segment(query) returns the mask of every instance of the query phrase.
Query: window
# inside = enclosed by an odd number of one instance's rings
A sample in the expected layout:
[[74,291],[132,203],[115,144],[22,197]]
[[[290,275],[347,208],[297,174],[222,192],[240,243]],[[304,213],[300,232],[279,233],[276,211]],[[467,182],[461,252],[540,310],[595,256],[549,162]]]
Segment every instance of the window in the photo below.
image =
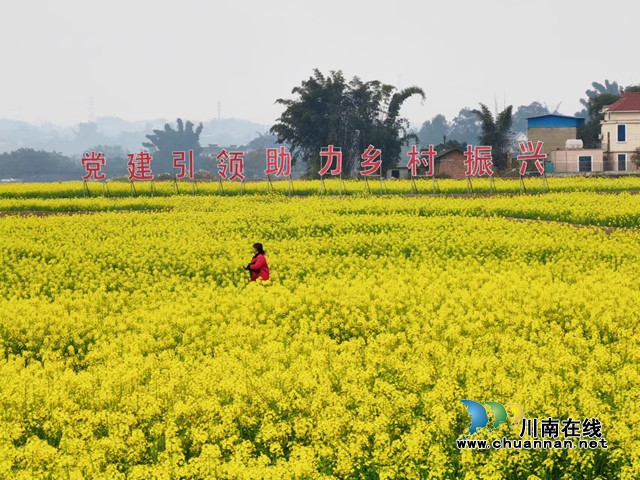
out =
[[393,178],[397,178],[399,179],[400,174],[399,170],[395,169],[394,168],[391,172],[392,179]]
[[618,166],[617,170],[620,171],[626,171],[626,167],[627,155],[625,154],[618,154]]
[[579,172],[589,172],[591,171],[592,157],[590,156],[579,156],[578,158],[579,168]]
[[626,129],[626,125],[618,125],[617,128],[617,142],[620,143],[625,143],[626,141],[626,135],[627,131]]

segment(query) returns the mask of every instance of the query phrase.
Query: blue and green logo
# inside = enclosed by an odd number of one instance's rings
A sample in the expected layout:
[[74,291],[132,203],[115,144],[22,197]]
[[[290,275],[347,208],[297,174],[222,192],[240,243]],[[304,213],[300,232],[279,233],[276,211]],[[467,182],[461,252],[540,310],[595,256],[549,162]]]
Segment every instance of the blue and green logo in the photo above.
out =
[[[470,400],[464,399],[460,401],[466,406],[471,418],[471,422],[468,426],[468,435],[473,435],[478,429],[487,427],[489,423],[489,417],[486,405],[492,413],[494,418],[493,424],[489,429],[490,431],[498,428],[509,420],[509,416],[506,408],[500,403],[487,400],[484,404]],[[511,426],[515,426],[520,424],[525,416],[524,410],[520,405],[513,403],[507,403],[506,406],[512,410],[512,417]]]

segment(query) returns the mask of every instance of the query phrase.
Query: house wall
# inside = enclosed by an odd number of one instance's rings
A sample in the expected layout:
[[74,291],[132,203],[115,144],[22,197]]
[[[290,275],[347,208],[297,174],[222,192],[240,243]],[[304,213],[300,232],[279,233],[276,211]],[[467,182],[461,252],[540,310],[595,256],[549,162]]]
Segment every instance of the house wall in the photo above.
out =
[[537,127],[528,129],[528,140],[533,142],[534,144],[538,141],[544,142],[542,153],[550,155],[552,151],[561,150],[565,149],[567,139],[577,139],[577,127]]
[[[640,112],[605,112],[604,119],[601,123],[601,136],[602,146],[605,152],[605,171],[619,171],[618,154],[626,154],[626,171],[631,172],[636,172],[640,171],[639,167],[633,164],[631,159],[636,149],[640,147]],[[618,142],[617,137],[617,127],[620,123],[626,125],[627,135],[626,142]]]
[[[640,112],[606,112],[604,120],[601,125],[602,141],[602,146],[605,151],[617,153],[626,153],[630,155],[640,146]],[[617,127],[621,124],[626,125],[626,142],[618,142],[617,131]]]
[[436,175],[446,175],[455,179],[465,179],[466,167],[464,163],[465,157],[463,152],[453,151],[436,159]]
[[583,156],[592,156],[591,172],[602,172],[604,168],[604,158],[602,150],[590,149],[582,149],[580,150],[560,150],[552,151],[549,158],[554,165],[554,173],[584,173],[579,171],[578,157]]
[[[391,168],[386,170],[386,173],[385,178],[388,179],[398,178],[399,179],[405,179],[409,178],[409,170],[406,168]],[[398,171],[399,175],[398,177],[394,177],[392,172],[395,170]]]
[[[623,171],[636,173],[640,171],[640,167],[635,165],[632,160],[632,156],[635,152],[604,152],[604,171]],[[626,168],[623,170],[619,169],[618,155],[623,154],[626,156]]]

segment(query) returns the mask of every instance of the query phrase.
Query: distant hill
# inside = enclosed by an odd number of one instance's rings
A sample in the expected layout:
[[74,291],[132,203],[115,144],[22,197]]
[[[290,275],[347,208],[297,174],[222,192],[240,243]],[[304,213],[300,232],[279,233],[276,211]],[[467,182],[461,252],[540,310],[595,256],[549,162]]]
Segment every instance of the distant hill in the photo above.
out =
[[[97,145],[121,146],[127,152],[138,151],[146,140],[145,135],[152,133],[153,129],[161,129],[167,123],[175,124],[175,120],[159,119],[136,121],[129,121],[116,117],[101,117],[92,123],[81,123],[74,127],[59,126],[52,124],[33,125],[25,122],[8,119],[0,119],[0,153],[13,151],[23,148],[32,148],[37,150],[56,151],[69,156],[78,157],[87,149]],[[201,138],[201,145],[216,144],[223,146],[245,144],[269,130],[269,126],[242,119],[227,119],[202,121],[204,128]],[[197,124],[201,120],[184,118]]]

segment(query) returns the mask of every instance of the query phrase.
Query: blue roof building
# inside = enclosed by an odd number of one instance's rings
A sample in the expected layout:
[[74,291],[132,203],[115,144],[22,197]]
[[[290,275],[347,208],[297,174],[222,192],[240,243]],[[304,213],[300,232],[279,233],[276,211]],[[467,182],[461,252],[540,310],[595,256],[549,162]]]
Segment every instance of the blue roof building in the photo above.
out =
[[542,153],[549,155],[553,151],[565,149],[566,140],[577,139],[579,128],[584,126],[587,121],[583,118],[554,114],[548,114],[535,117],[527,118],[528,126],[528,130],[527,134],[528,140],[535,143],[539,141],[543,143]]
[[584,126],[586,122],[585,118],[553,114],[549,114],[540,116],[527,118],[528,128],[578,128]]

